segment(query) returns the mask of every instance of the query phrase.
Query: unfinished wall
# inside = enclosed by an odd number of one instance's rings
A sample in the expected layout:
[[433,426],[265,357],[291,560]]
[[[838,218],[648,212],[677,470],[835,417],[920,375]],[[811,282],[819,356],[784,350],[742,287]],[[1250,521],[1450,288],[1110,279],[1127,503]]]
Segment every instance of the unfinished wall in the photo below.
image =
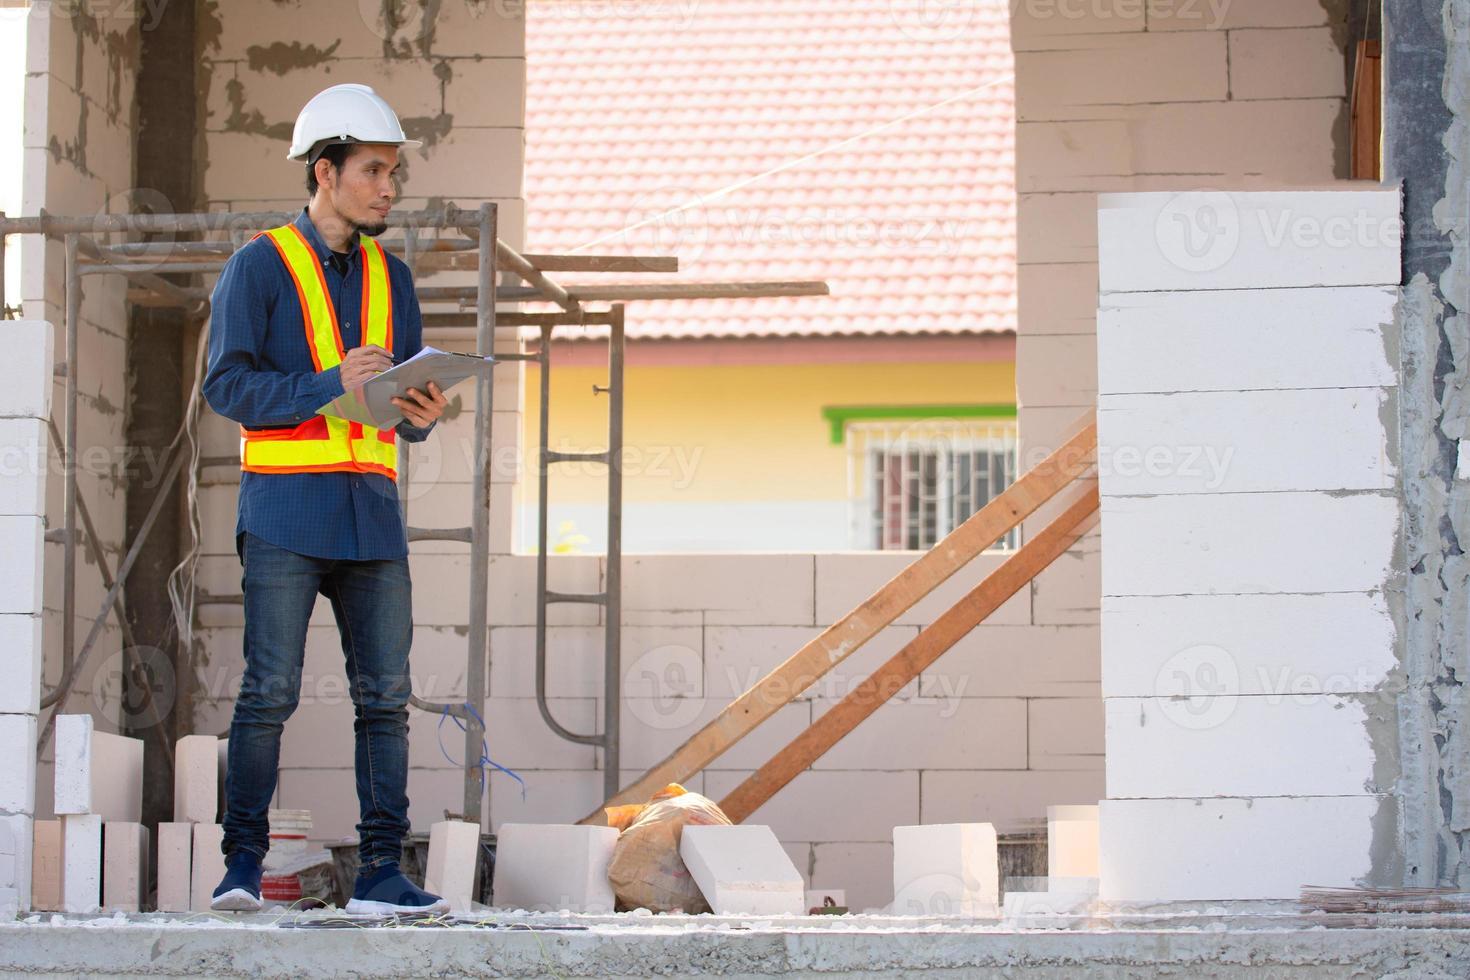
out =
[[[126,211],[133,208],[133,99],[137,29],[135,5],[108,5],[93,12],[86,4],[32,3],[27,22],[22,212],[81,216]],[[124,428],[126,344],[125,285],[116,276],[84,279],[79,324],[78,494],[88,508],[99,537],[96,543],[111,568],[117,569],[124,546],[126,469],[128,458]],[[59,366],[66,359],[63,243],[30,235],[17,239],[22,255],[21,295],[26,318],[51,322],[54,330],[54,358]],[[115,732],[119,721],[121,640],[115,618],[109,618],[86,670],[82,670],[65,710],[93,712],[100,726]],[[58,540],[45,543],[43,635],[46,685],[55,686],[61,675],[63,545]],[[106,595],[91,545],[77,549],[76,623],[79,647]],[[58,446],[50,447],[44,511],[48,530],[63,528],[63,478]],[[50,748],[37,776],[37,814],[51,814]],[[62,375],[56,374],[52,388],[51,416],[64,432],[66,405]]]
[[1399,660],[1389,602],[1398,589],[1397,336],[1394,320],[1399,262],[1399,194],[1394,190],[1345,190],[1332,192],[1113,194],[1100,198],[1099,419],[1103,522],[1109,539],[1103,562],[1103,685],[1107,723],[1107,798],[1102,805],[1102,897],[1117,901],[1297,898],[1303,885],[1397,884],[1402,869],[1396,784]]

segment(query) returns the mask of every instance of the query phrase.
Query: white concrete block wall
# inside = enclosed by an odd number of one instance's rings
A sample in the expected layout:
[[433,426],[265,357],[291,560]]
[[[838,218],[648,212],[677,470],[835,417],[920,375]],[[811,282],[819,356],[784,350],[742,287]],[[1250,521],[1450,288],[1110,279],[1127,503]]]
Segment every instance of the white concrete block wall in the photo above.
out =
[[[1380,730],[1395,709],[1383,692],[1397,667],[1394,632],[1384,597],[1394,577],[1400,516],[1391,435],[1397,414],[1390,304],[1398,274],[1399,197],[1395,190],[1105,195],[1100,205],[1099,420],[1103,524],[1109,544],[1102,565],[1103,692],[1106,698],[1107,798],[1101,807],[1102,896],[1113,901],[1297,898],[1302,885],[1359,885],[1388,861],[1395,803],[1378,781],[1377,757],[1389,749]],[[1207,228],[1229,240],[1214,251],[1182,236]]]
[[[1370,431],[1381,393],[1394,383],[1378,325],[1391,322],[1392,289],[1320,290],[1287,308],[1279,295],[1186,293],[1166,312],[1152,302],[1158,294],[1108,294],[1099,308],[1098,195],[1132,190],[1191,191],[1201,187],[1319,183],[1336,177],[1340,121],[1347,108],[1340,54],[1329,72],[1330,35],[1342,17],[1314,0],[1239,0],[1228,5],[1110,4],[1011,4],[1017,95],[1016,151],[1018,243],[1018,418],[1023,459],[1059,445],[1077,418],[1098,404],[1099,378],[1111,393],[1139,396],[1098,421],[1105,428],[1135,424],[1155,393],[1365,387],[1355,396],[1323,395]],[[1103,717],[1090,673],[1099,663],[1082,630],[1096,627],[1112,599],[1099,600],[1104,569],[1114,569],[1115,500],[1098,530],[1029,587],[1030,623],[1079,631],[1045,639],[1047,658],[1033,676],[1066,700],[1028,699],[1027,771],[1016,773],[924,772],[922,792],[924,821],[989,819],[1014,807],[1085,801],[1102,797]],[[1281,430],[1265,441],[1238,444],[1222,479],[1241,480],[1248,459],[1272,463],[1251,477],[1259,487],[1287,484],[1301,465],[1293,430]],[[1169,442],[1179,488],[1205,491],[1213,470],[1184,470],[1189,445],[1212,438],[1199,423],[1187,438]],[[1114,644],[1104,683],[1128,660],[1129,694],[1154,695],[1152,672],[1145,683],[1127,653],[1140,647],[1135,630]],[[1374,446],[1356,443],[1350,458],[1331,457],[1332,465],[1351,469],[1359,486],[1386,478]],[[1196,539],[1189,548],[1173,537],[1166,552],[1130,557],[1163,573],[1220,542]],[[1125,316],[1151,339],[1122,354],[1097,338],[1113,316]],[[1268,412],[1274,394],[1224,396],[1240,412]],[[995,657],[968,653],[954,662],[986,668],[974,678],[985,690],[996,668]],[[1205,397],[1169,406],[1189,422],[1216,406]],[[1247,209],[1248,238],[1277,233]],[[1148,642],[1150,662],[1164,662],[1176,651]],[[1306,447],[1309,458],[1338,443],[1324,440]],[[957,668],[941,660],[932,673],[936,679]],[[1024,525],[1034,535],[1045,523],[1040,514]],[[1291,393],[1274,400],[1312,401],[1312,396]],[[1311,360],[1289,356],[1300,349],[1320,352]],[[1019,630],[1018,642],[1032,642],[1033,630]],[[1045,765],[1064,766],[1053,779]]]

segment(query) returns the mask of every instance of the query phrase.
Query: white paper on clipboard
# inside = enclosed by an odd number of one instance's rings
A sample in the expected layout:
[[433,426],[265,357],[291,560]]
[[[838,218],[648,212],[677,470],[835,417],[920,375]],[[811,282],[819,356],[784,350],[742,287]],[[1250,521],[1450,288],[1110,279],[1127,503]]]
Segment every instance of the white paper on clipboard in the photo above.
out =
[[494,357],[443,351],[432,347],[424,347],[414,356],[347,392],[318,409],[318,414],[342,418],[379,429],[395,427],[405,416],[392,402],[393,397],[405,397],[409,387],[427,393],[427,384],[433,380],[443,392],[460,382],[492,370]]

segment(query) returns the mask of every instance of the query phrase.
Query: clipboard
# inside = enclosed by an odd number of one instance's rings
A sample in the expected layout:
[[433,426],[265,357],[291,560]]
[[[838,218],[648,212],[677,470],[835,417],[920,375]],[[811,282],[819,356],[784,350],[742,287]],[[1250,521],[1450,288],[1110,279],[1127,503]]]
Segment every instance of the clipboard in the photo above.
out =
[[417,354],[320,407],[317,414],[341,418],[379,429],[392,428],[406,417],[390,400],[395,397],[406,397],[410,387],[427,393],[427,384],[433,380],[443,392],[463,381],[491,371],[496,360],[490,356],[443,351],[433,347],[424,347]]

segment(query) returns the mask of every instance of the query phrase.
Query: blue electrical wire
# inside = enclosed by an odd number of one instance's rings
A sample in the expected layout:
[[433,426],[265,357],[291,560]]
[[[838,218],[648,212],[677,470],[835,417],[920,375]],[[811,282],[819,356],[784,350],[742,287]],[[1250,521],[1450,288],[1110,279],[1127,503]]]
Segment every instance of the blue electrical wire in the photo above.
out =
[[[487,766],[504,773],[516,781],[520,787],[522,800],[525,801],[527,789],[524,779],[514,771],[495,762],[488,754],[488,744],[482,734],[481,745],[482,752],[480,758],[475,764],[483,769]],[[449,713],[449,705],[444,705],[440,720],[436,729],[436,735],[441,753],[452,765],[460,766],[448,753],[442,740],[442,729],[445,719],[452,719],[462,732],[467,731],[466,727],[460,720]],[[488,727],[473,706],[466,702],[463,706],[479,724],[483,733]]]

